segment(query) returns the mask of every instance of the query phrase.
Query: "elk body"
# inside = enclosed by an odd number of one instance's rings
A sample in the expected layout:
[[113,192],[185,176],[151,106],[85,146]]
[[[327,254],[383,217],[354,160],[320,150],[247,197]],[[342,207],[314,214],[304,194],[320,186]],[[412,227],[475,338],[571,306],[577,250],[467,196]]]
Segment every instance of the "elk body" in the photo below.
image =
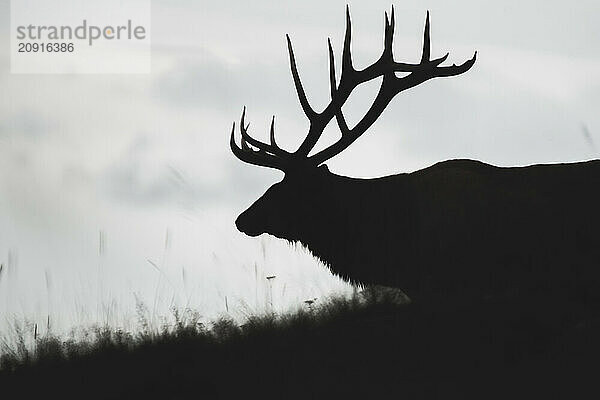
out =
[[[295,153],[283,150],[276,144],[273,121],[271,125],[270,144],[249,137],[243,113],[241,123],[241,148],[234,142],[235,123],[231,135],[231,149],[238,158],[249,163],[283,170],[285,179],[274,185],[236,220],[237,229],[251,236],[267,233],[290,241],[300,242],[338,274],[352,281],[398,287],[404,290],[413,301],[438,301],[517,297],[559,297],[588,302],[600,297],[600,161],[510,168],[501,168],[470,160],[449,160],[410,174],[401,174],[374,179],[357,179],[331,174],[323,163],[345,149],[370,127],[396,94],[432,78],[460,75],[473,67],[476,56],[459,66],[440,66],[447,57],[430,60],[429,14],[426,19],[422,59],[417,65],[393,61],[392,50],[394,12],[392,7],[391,18],[386,15],[384,48],[382,56],[372,65],[362,70],[353,69],[350,49],[351,25],[348,9],[340,79],[337,83],[332,47],[329,42],[331,101],[321,113],[314,111],[309,104],[299,77],[290,40],[288,46],[292,74],[301,105],[310,122],[308,135]],[[341,109],[355,86],[378,77],[383,77],[379,92],[372,106],[353,128],[348,127]],[[309,155],[326,126],[334,117],[343,135],[337,142],[313,155]],[[395,72],[409,73],[403,77],[396,77]]]

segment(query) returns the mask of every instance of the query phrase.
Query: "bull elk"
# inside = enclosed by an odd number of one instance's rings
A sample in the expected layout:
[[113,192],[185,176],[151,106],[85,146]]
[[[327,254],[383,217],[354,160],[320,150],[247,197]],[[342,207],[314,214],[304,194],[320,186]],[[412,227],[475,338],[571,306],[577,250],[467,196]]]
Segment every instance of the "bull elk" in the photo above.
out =
[[[332,46],[328,39],[331,100],[322,112],[317,112],[310,105],[299,75],[290,38],[286,35],[292,76],[301,106],[310,123],[307,135],[297,150],[290,152],[279,147],[275,140],[274,117],[271,122],[269,143],[250,137],[245,120],[245,107],[240,121],[241,147],[235,141],[235,122],[231,133],[230,146],[235,156],[246,163],[277,169],[285,173],[283,180],[274,185],[235,220],[237,228],[251,237],[266,233],[294,242],[300,242],[338,274],[350,280],[363,283],[399,287],[414,301],[507,298],[511,296],[547,296],[589,301],[600,295],[600,160],[567,164],[534,165],[525,167],[504,168],[466,159],[444,161],[422,170],[373,179],[356,179],[330,173],[324,162],[346,149],[373,124],[396,94],[436,77],[450,77],[465,73],[474,65],[477,53],[461,65],[441,66],[449,54],[431,60],[429,12],[426,19],[421,60],[416,64],[397,62],[393,58],[394,10],[385,15],[384,49],[378,60],[362,70],[354,69],[351,53],[351,18],[347,7],[340,79],[337,83]],[[341,108],[357,86],[380,76],[382,82],[375,100],[363,117],[353,128],[349,128]],[[328,124],[335,117],[341,133],[339,140],[315,154],[309,155]]]

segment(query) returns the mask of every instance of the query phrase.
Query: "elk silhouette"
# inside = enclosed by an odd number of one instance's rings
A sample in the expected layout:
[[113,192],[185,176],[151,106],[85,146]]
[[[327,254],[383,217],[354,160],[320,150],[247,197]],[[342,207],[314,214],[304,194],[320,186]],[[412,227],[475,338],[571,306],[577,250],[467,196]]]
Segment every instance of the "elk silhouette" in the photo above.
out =
[[[236,143],[234,122],[230,141],[231,151],[243,162],[282,170],[286,175],[237,218],[236,227],[252,237],[265,233],[294,242],[300,242],[338,274],[352,281],[399,287],[414,301],[481,300],[487,298],[555,297],[588,302],[600,297],[600,160],[567,164],[534,165],[526,167],[502,168],[471,160],[448,160],[418,171],[371,179],[356,179],[331,173],[323,163],[348,147],[373,124],[396,94],[436,77],[448,77],[463,74],[474,65],[477,55],[460,65],[440,66],[448,56],[430,59],[429,11],[426,18],[421,62],[415,64],[396,62],[393,57],[394,10],[385,15],[384,49],[378,61],[360,71],[353,67],[351,52],[351,18],[347,7],[340,82],[337,83],[332,46],[328,39],[331,102],[319,113],[310,106],[299,76],[290,38],[286,35],[292,76],[301,106],[310,123],[307,136],[295,152],[289,152],[279,147],[275,141],[274,118],[271,122],[269,144],[252,138],[245,123],[245,107],[241,119],[241,148]],[[351,129],[347,124],[341,109],[357,85],[382,76],[382,83],[375,100],[362,119]],[[340,140],[313,155],[309,154],[334,116],[341,132]],[[407,73],[402,78],[396,72]]]

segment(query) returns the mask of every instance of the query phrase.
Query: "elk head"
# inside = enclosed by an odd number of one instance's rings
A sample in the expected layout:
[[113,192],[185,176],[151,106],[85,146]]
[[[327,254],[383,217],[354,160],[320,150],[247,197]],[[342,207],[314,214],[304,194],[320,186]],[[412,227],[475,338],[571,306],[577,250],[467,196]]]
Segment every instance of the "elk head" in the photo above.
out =
[[[351,52],[351,21],[348,7],[346,7],[346,28],[342,54],[341,77],[337,83],[332,45],[328,38],[330,88],[331,100],[322,112],[317,112],[310,105],[300,79],[290,38],[286,34],[292,76],[301,106],[310,123],[307,135],[297,150],[291,153],[279,147],[275,141],[274,116],[271,123],[269,143],[260,141],[248,135],[248,127],[245,123],[245,107],[240,122],[241,148],[235,142],[235,122],[231,131],[230,146],[236,157],[247,163],[282,170],[285,175],[283,180],[273,185],[251,206],[237,218],[236,225],[239,230],[251,236],[267,233],[293,241],[301,240],[308,221],[314,220],[320,209],[326,205],[331,181],[334,177],[323,163],[346,149],[373,124],[396,94],[436,77],[447,77],[461,74],[469,70],[475,62],[477,53],[469,60],[460,65],[440,66],[447,58],[449,54],[430,60],[430,44],[429,11],[426,18],[422,56],[418,64],[394,62],[392,46],[395,22],[393,6],[390,17],[385,13],[384,49],[378,60],[360,71],[353,67]],[[382,83],[375,100],[362,119],[351,129],[347,124],[341,109],[353,90],[359,85],[382,76]],[[326,148],[309,156],[328,123],[335,117],[341,133],[340,139]],[[402,77],[396,77],[396,72],[409,73]]]

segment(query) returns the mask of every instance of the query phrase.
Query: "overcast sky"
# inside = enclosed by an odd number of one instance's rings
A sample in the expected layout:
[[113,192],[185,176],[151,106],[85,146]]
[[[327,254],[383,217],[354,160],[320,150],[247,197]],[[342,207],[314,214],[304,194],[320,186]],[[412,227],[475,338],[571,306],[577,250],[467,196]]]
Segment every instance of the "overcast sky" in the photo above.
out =
[[[44,321],[49,313],[62,326],[101,320],[119,324],[135,310],[135,295],[158,314],[171,306],[193,306],[206,315],[264,309],[268,288],[265,276],[276,275],[272,288],[275,307],[284,308],[307,299],[349,289],[302,251],[272,238],[248,238],[237,232],[232,222],[238,214],[281,177],[281,173],[243,164],[234,158],[228,148],[229,129],[246,105],[253,135],[266,138],[271,114],[277,115],[276,129],[281,146],[294,150],[306,133],[307,123],[297,101],[289,71],[284,34],[290,33],[309,100],[318,110],[328,101],[327,37],[331,37],[339,64],[345,17],[343,1],[152,1],[152,74],[145,75],[16,75],[10,74],[9,31],[9,1],[0,0],[0,262],[5,266],[0,276],[0,316],[23,315]],[[396,14],[395,56],[398,61],[418,62],[426,10],[431,12],[432,57],[451,52],[447,64],[461,63],[478,50],[476,66],[460,77],[433,80],[399,95],[372,128],[346,151],[327,163],[333,172],[356,177],[373,177],[416,170],[450,158],[471,158],[503,166],[598,159],[600,142],[600,4],[597,0],[563,1],[514,0],[424,1],[408,0],[394,3]],[[356,67],[363,67],[376,60],[383,46],[383,13],[392,6],[389,1],[349,2],[353,23],[353,53]],[[359,119],[375,96],[379,80],[357,90],[345,108],[350,123]],[[319,148],[335,138],[336,128],[333,123]]]

